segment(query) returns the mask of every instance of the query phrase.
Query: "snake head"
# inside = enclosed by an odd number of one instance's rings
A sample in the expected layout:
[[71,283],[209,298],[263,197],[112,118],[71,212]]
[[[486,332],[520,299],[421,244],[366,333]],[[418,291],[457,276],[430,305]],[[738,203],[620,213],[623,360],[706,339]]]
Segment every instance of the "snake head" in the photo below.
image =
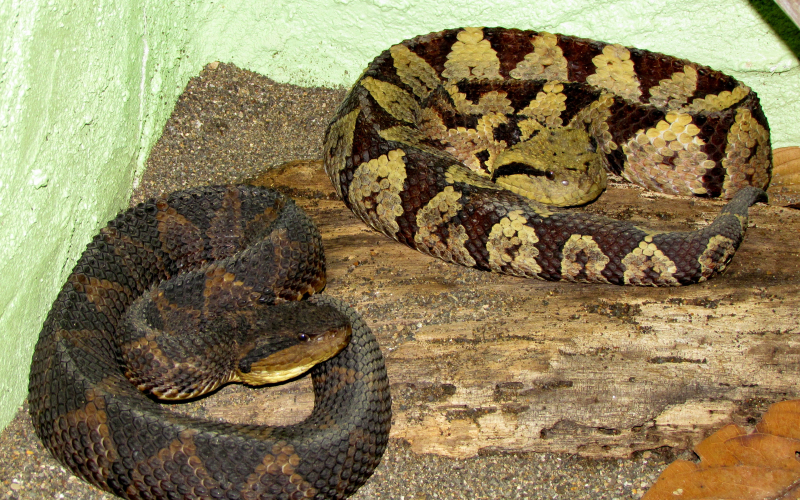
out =
[[313,366],[334,356],[348,344],[351,336],[351,326],[345,315],[333,307],[304,301],[265,305],[261,304],[225,312],[205,321],[191,321],[194,316],[190,311],[173,310],[161,311],[146,298],[135,301],[125,318],[121,329],[126,338],[120,347],[126,377],[143,392],[164,400],[185,400],[205,395],[230,382],[241,382],[252,386],[281,382],[302,374]]
[[330,306],[316,305],[306,301],[284,303],[263,308],[255,317],[248,321],[253,325],[248,332],[248,338],[241,343],[232,380],[251,385],[259,385],[284,381],[302,374],[315,365],[327,360],[339,353],[349,342],[351,334],[351,325],[343,314]]
[[586,204],[597,198],[606,187],[607,180],[602,157],[596,152],[596,148],[587,132],[579,129],[544,129],[529,139],[518,143],[500,153],[494,162],[492,176],[495,183],[518,194],[547,205],[558,206],[574,206]]

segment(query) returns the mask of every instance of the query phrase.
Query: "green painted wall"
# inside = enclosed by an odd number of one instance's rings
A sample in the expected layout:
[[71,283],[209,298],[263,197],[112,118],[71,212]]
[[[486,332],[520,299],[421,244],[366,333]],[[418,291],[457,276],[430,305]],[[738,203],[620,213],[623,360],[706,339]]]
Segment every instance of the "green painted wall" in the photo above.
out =
[[93,234],[125,204],[150,149],[184,85],[207,61],[228,61],[281,81],[307,85],[349,85],[373,56],[391,44],[414,35],[461,25],[507,26],[573,34],[655,50],[682,57],[729,72],[757,90],[766,109],[776,146],[800,145],[800,33],[769,0],[743,0],[488,0],[455,2],[399,0],[228,0],[162,1],[151,0],[65,1],[49,0],[0,0],[0,239],[0,342],[6,358],[0,366],[0,428],[8,421],[25,396],[30,355],[45,314],[75,260]]
[[797,65],[800,52],[800,32],[771,0],[485,0],[447,2],[436,0],[272,0],[268,9],[247,0],[228,0],[218,14],[209,18],[206,32],[224,35],[213,39],[210,56],[267,75],[276,80],[304,85],[350,85],[374,56],[392,44],[419,34],[467,25],[516,27],[574,35],[657,51],[684,58],[724,71],[747,83],[759,93],[773,130],[773,142],[777,147],[800,143],[800,70]]
[[146,155],[187,80],[203,64],[188,57],[190,36],[185,27],[191,11],[162,1],[144,0],[88,1],[0,0],[0,207],[0,340],[4,361],[0,365],[0,426],[4,426],[27,393],[27,375],[32,349],[45,315],[76,259],[94,233],[128,201],[134,179],[144,165]]

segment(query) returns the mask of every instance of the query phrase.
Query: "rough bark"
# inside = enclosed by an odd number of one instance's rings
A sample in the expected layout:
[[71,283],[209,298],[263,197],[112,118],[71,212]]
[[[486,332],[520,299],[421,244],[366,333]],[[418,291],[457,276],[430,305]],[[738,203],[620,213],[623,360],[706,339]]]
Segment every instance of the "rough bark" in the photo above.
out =
[[[375,330],[387,360],[393,398],[393,437],[408,441],[416,452],[465,457],[488,451],[555,451],[595,457],[625,457],[636,451],[668,446],[687,449],[726,423],[750,426],[769,403],[799,397],[800,353],[800,211],[760,204],[752,208],[749,231],[726,273],[705,283],[681,288],[644,288],[540,282],[463,269],[415,252],[369,229],[337,200],[319,162],[294,162],[257,180],[261,184],[276,186],[293,196],[319,226],[327,250],[329,284],[326,292],[349,301]],[[660,196],[627,186],[612,187],[587,210],[665,230],[690,229],[710,223],[724,202]],[[294,422],[309,412],[314,400],[303,380],[269,391],[232,390],[238,406],[227,406],[224,395],[205,403],[207,415],[246,422]]]

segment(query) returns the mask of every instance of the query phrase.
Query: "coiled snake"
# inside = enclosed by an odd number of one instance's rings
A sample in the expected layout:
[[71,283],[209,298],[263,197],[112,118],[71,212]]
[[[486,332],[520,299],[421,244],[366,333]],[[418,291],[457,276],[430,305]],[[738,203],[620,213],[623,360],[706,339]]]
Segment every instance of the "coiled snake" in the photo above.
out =
[[[700,65],[654,53],[565,36],[505,29],[468,28],[431,34],[398,44],[375,59],[342,103],[325,136],[325,166],[341,199],[370,226],[413,248],[451,262],[497,272],[544,279],[643,285],[679,285],[702,281],[723,270],[745,234],[748,206],[761,199],[771,171],[768,127],[755,94],[734,79]],[[30,379],[30,412],[38,436],[55,457],[87,481],[126,498],[293,498],[345,498],[368,479],[385,449],[390,423],[390,401],[383,359],[371,332],[353,310],[329,297],[315,295],[301,305],[291,303],[324,288],[323,252],[316,229],[290,200],[271,191],[248,187],[207,187],[188,190],[144,203],[118,216],[89,244],[58,296],[44,324],[34,355]],[[136,389],[167,398],[191,397],[230,381],[261,383],[291,376],[326,358],[312,370],[316,403],[311,417],[296,426],[282,427],[220,424],[172,414]],[[733,198],[710,226],[690,233],[661,233],[610,219],[551,208],[529,198],[557,205],[584,204],[604,189],[606,170],[655,191]],[[252,328],[263,330],[272,344],[250,334]],[[260,371],[278,365],[281,375]]]
[[[465,28],[434,33],[402,42],[379,55],[362,74],[338,110],[326,134],[324,165],[341,199],[369,226],[408,246],[447,261],[484,270],[541,279],[643,285],[681,285],[702,281],[725,268],[747,229],[747,207],[764,197],[771,170],[768,126],[755,93],[732,78],[703,66],[660,54],[566,36],[509,29]],[[734,197],[712,225],[693,232],[660,233],[606,218],[556,210],[532,199],[555,205],[577,205],[592,200],[605,186],[605,169],[652,190],[686,195]]]
[[[320,237],[313,225],[290,199],[268,190],[244,186],[196,188],[144,203],[118,216],[89,244],[57,298],[45,322],[33,358],[29,390],[30,413],[38,436],[55,457],[86,481],[130,499],[223,498],[259,499],[345,498],[366,481],[378,463],[387,443],[391,412],[387,378],[380,349],[368,327],[352,309],[330,297],[315,294],[301,311],[291,302],[325,287],[325,267]],[[334,333],[350,323],[351,341],[336,355],[312,369],[315,409],[303,423],[287,427],[224,424],[176,415],[145,396],[123,375],[118,363],[127,360],[141,389],[170,397],[191,397],[196,387],[210,389],[230,379],[252,382],[259,359],[271,360],[266,346],[246,339],[250,325],[262,326],[266,336],[286,352],[294,345],[308,343],[315,329]],[[171,394],[156,382],[166,377],[188,382],[184,394]],[[300,314],[311,316],[286,336],[279,329]],[[245,350],[242,359],[231,360],[224,352],[238,345]],[[170,365],[171,358],[181,356],[181,342],[193,349],[188,358]],[[197,329],[206,329],[222,343],[197,335]],[[209,383],[201,376],[209,371],[220,376]],[[149,326],[169,331],[172,337],[162,337]]]

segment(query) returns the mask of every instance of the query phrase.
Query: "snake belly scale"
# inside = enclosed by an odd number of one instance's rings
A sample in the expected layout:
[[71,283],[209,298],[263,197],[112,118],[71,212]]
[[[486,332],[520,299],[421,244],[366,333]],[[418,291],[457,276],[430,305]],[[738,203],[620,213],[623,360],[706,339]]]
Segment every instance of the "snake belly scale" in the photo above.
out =
[[[754,92],[729,76],[700,65],[661,54],[567,36],[500,28],[464,28],[429,34],[399,43],[377,57],[359,78],[336,113],[326,133],[324,165],[338,193],[352,211],[373,228],[410,247],[443,260],[483,270],[547,280],[661,286],[689,284],[704,281],[725,268],[744,236],[749,206],[764,199],[771,168],[768,124]],[[622,221],[552,208],[587,203],[604,189],[606,170],[648,189],[667,193],[732,199],[712,224],[689,232],[657,232]]]
[[[129,306],[153,286],[164,307],[186,312],[186,317],[207,315],[204,302],[224,310],[298,300],[325,287],[325,267],[320,237],[312,223],[291,200],[271,190],[243,186],[195,188],[146,202],[119,215],[94,238],[80,258],[49,312],[34,352],[29,387],[30,412],[36,433],[50,452],[77,475],[106,490],[129,499],[336,499],[348,497],[372,474],[386,446],[391,416],[389,390],[383,358],[372,332],[350,307],[326,295],[312,295],[308,302],[340,310],[352,324],[350,342],[340,353],[311,369],[316,404],[311,415],[299,424],[283,427],[226,424],[177,415],[141,393],[123,374],[119,331]],[[161,345],[161,354],[169,354],[168,345]]]

